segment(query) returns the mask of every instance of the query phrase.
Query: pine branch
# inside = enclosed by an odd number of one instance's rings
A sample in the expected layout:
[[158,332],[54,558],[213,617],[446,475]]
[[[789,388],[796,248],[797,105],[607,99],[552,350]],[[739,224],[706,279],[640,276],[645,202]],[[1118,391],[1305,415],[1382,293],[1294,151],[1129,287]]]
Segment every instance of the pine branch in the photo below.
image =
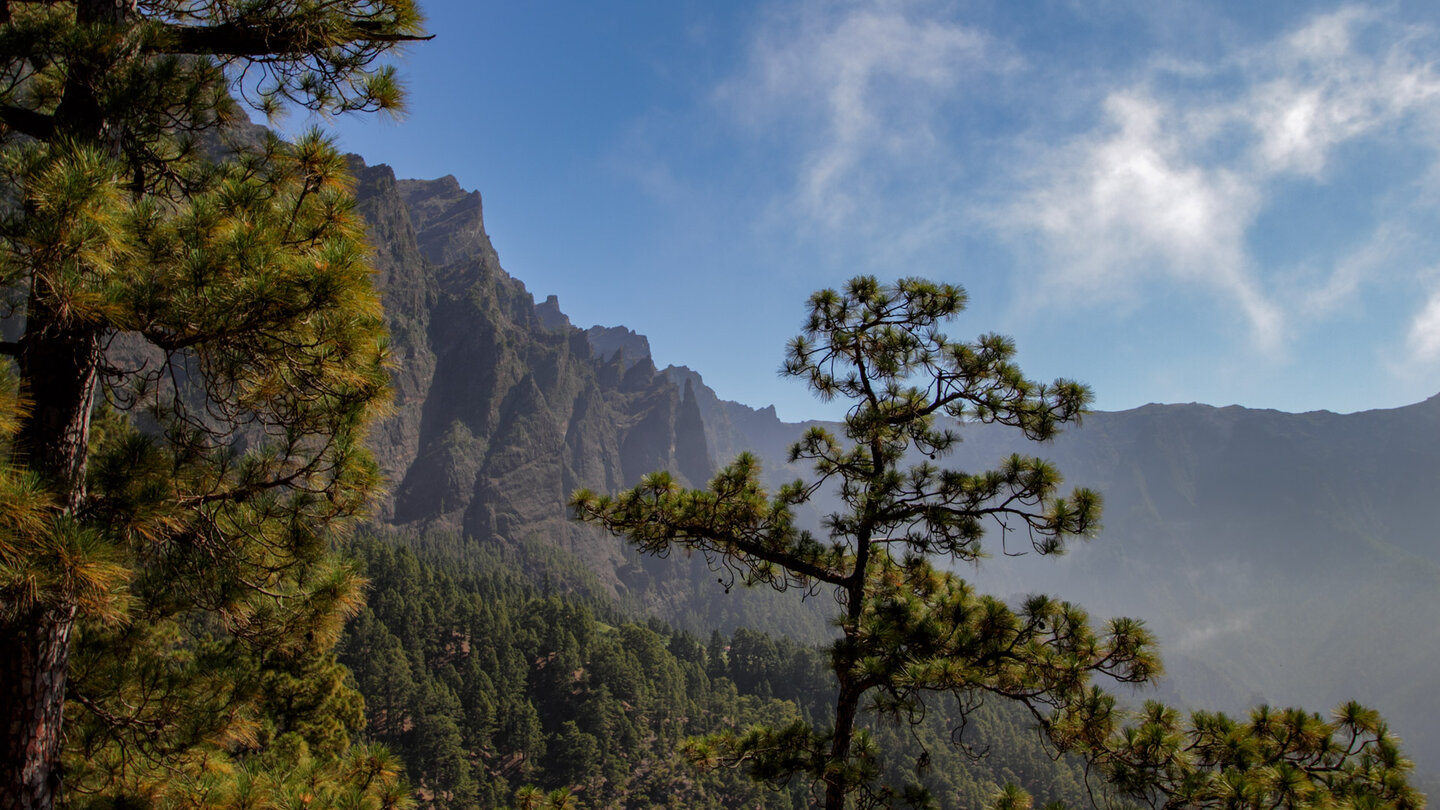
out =
[[326,49],[347,44],[373,46],[431,40],[435,35],[406,34],[394,30],[390,24],[376,22],[358,21],[345,24],[342,35],[305,27],[231,22],[210,26],[163,25],[143,49],[150,53],[180,55],[206,55],[226,57],[266,57],[311,56]]
[[[54,136],[55,124],[52,116],[24,108],[12,105],[0,105],[0,124],[22,134],[29,136],[38,140],[46,140]],[[2,23],[4,17],[0,17]]]

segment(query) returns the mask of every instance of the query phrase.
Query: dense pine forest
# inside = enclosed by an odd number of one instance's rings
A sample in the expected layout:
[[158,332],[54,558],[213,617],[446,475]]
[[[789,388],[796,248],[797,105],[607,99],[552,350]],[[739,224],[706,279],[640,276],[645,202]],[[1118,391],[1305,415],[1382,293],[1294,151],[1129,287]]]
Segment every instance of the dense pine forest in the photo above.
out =
[[[456,538],[391,536],[358,538],[348,548],[371,583],[368,605],[348,626],[338,650],[366,701],[365,738],[384,744],[402,758],[423,802],[446,808],[523,806],[527,796],[573,793],[573,807],[804,808],[815,801],[806,783],[773,792],[730,768],[697,769],[681,755],[685,739],[719,730],[817,716],[830,698],[825,649],[745,629],[701,637],[621,612],[605,599],[585,596],[565,580],[567,561],[545,556],[542,545],[517,554],[496,550],[454,554]],[[1006,784],[1022,785],[1040,801],[1084,806],[1091,800],[1080,759],[1061,757],[1036,734],[1029,716],[998,705],[951,706],[915,726],[890,724],[875,728],[892,779],[924,782],[945,807],[983,807]]]

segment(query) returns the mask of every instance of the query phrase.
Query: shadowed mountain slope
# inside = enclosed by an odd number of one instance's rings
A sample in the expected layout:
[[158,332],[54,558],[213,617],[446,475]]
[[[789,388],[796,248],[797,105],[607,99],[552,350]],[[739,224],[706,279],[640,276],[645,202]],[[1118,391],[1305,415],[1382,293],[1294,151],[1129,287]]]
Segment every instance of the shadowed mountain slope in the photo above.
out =
[[725,597],[702,559],[659,560],[637,555],[616,538],[568,519],[567,500],[577,488],[616,492],[654,470],[674,470],[683,484],[704,485],[713,469],[695,387],[656,371],[644,339],[625,329],[615,333],[633,356],[617,349],[599,357],[586,333],[572,326],[553,300],[537,305],[525,286],[504,271],[485,231],[480,194],[463,190],[452,176],[431,181],[397,180],[389,166],[368,166],[352,158],[360,209],[369,224],[379,286],[390,327],[395,396],[393,413],[373,431],[371,442],[391,488],[376,510],[378,519],[402,530],[450,532],[464,543],[498,543],[517,548],[537,542],[575,557],[590,570],[601,587],[622,601],[696,629],[764,626],[818,638],[825,624],[809,613],[784,622],[765,616],[779,610],[772,599]]

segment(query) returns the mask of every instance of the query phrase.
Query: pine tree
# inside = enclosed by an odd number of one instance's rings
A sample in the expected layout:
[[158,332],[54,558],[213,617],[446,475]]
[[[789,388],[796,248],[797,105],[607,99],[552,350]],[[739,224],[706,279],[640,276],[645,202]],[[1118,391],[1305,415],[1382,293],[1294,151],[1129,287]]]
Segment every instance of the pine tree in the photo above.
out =
[[[875,739],[856,727],[863,698],[879,716],[919,723],[939,693],[955,697],[962,723],[983,696],[1003,697],[1028,709],[1055,747],[1083,755],[1111,793],[1156,808],[1424,808],[1424,798],[1407,782],[1411,764],[1379,715],[1353,702],[1340,707],[1329,721],[1305,710],[1257,708],[1246,723],[1203,711],[1188,717],[1158,702],[1131,716],[1091,680],[1099,674],[1121,682],[1144,683],[1160,672],[1153,638],[1135,619],[1112,619],[1097,631],[1079,607],[1044,596],[1029,596],[1016,610],[934,565],[935,558],[976,562],[987,528],[1021,535],[1037,553],[1053,553],[1095,528],[1101,506],[1097,494],[1081,489],[1062,497],[1058,471],[1039,458],[1012,456],[997,470],[968,474],[933,466],[958,440],[936,417],[1008,425],[1041,442],[1080,418],[1091,396],[1085,387],[1063,379],[1047,386],[1026,380],[1014,364],[1011,341],[989,334],[972,343],[952,342],[938,328],[963,308],[964,292],[953,286],[908,278],[888,287],[861,276],[841,291],[816,292],[803,334],[791,342],[784,372],[804,379],[823,400],[840,396],[852,402],[844,422],[848,447],[822,428],[811,429],[791,450],[790,460],[813,462],[816,476],[764,493],[755,459],[747,454],[719,473],[706,490],[682,490],[666,472],[648,475],[637,487],[612,498],[578,491],[571,502],[579,518],[601,524],[650,554],[677,548],[704,554],[717,568],[752,585],[835,591],[842,611],[830,659],[836,690],[831,726],[819,730],[801,721],[690,740],[686,752],[699,764],[740,764],[754,778],[782,784],[803,775],[821,787],[826,808],[934,805],[921,787],[884,785]],[[836,488],[844,510],[826,516],[824,542],[794,525],[794,510],[828,485]],[[990,799],[992,808],[1022,810],[1034,805],[1026,791],[1010,784]],[[751,656],[742,669],[758,666],[737,632],[730,663]],[[928,459],[902,469],[907,454]]]
[[[1059,552],[1069,538],[1090,532],[1099,516],[1099,497],[1084,489],[1061,496],[1059,473],[1040,458],[1013,456],[998,470],[970,474],[940,469],[928,462],[903,469],[907,451],[937,458],[951,449],[958,436],[936,423],[939,416],[1010,425],[1034,440],[1048,440],[1062,425],[1077,421],[1091,396],[1085,387],[1065,380],[1046,385],[1026,380],[1012,361],[1015,347],[1005,338],[987,334],[974,343],[953,342],[938,329],[966,303],[962,289],[909,278],[887,287],[861,276],[840,292],[825,290],[813,295],[804,334],[790,344],[784,373],[804,379],[822,399],[842,397],[852,402],[844,423],[848,447],[823,428],[812,428],[791,451],[791,460],[812,462],[816,477],[783,486],[771,497],[760,488],[758,463],[747,453],[717,474],[707,490],[682,491],[666,473],[651,474],[632,490],[612,498],[581,491],[572,500],[577,515],[626,537],[645,552],[664,553],[675,547],[700,552],[745,584],[835,590],[842,610],[831,662],[837,690],[830,727],[819,730],[799,721],[782,728],[759,727],[692,745],[690,754],[700,761],[742,763],[754,777],[784,783],[801,774],[822,785],[825,808],[840,810],[854,794],[866,805],[921,800],[917,791],[883,785],[872,739],[855,728],[864,699],[892,717],[919,717],[927,694],[953,692],[968,706],[979,693],[1000,696],[1028,705],[1046,725],[1064,722],[1069,705],[1097,674],[1128,682],[1146,681],[1157,669],[1149,635],[1138,622],[1119,619],[1097,632],[1079,608],[1043,597],[1030,598],[1019,611],[974,591],[951,573],[935,569],[930,559],[977,560],[986,528],[1021,534],[1041,553]],[[846,510],[827,516],[825,541],[795,526],[793,509],[833,484]]]
[[1093,696],[1074,712],[1067,727],[1057,730],[1064,743],[1085,751],[1112,787],[1125,796],[1164,810],[1198,809],[1263,810],[1270,808],[1392,808],[1396,810],[1423,810],[1427,799],[1408,783],[1413,764],[1402,755],[1398,741],[1377,712],[1352,701],[1337,708],[1330,720],[1299,708],[1273,709],[1264,705],[1251,711],[1247,722],[1235,720],[1222,713],[1196,711],[1187,720],[1174,708],[1152,701],[1135,717],[1128,717],[1103,696]]
[[[116,769],[131,774],[156,750],[147,739],[234,752],[266,721],[255,707],[277,671],[306,671],[357,605],[358,578],[328,558],[326,531],[360,512],[378,474],[360,441],[385,399],[383,327],[340,155],[318,134],[288,145],[272,138],[230,147],[230,161],[215,162],[218,135],[243,114],[232,94],[273,115],[289,104],[325,113],[396,108],[400,96],[391,70],[375,61],[398,44],[419,37],[421,20],[411,0],[0,0],[0,287],[5,293],[3,353],[13,358],[19,379],[0,395],[5,433],[0,491],[8,538],[0,544],[0,722],[10,731],[0,743],[0,808],[50,808],[59,790],[62,724],[71,708],[87,713],[86,738],[108,732]],[[173,699],[211,697],[197,706],[218,713],[185,730],[164,719],[164,709],[66,681],[72,650],[127,634],[167,661],[156,665]],[[245,685],[206,690],[193,662],[213,653],[255,676]],[[87,669],[99,682],[124,672],[87,653]]]

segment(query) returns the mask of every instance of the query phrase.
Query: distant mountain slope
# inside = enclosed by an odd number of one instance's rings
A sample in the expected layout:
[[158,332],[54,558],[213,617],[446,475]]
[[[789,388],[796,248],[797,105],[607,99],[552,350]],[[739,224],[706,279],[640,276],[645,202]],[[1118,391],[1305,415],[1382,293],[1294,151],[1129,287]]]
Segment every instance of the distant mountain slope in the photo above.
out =
[[[1146,618],[1165,641],[1176,690],[1198,703],[1236,709],[1260,699],[1326,711],[1342,700],[1355,698],[1383,710],[1426,771],[1440,771],[1440,705],[1434,700],[1440,645],[1440,546],[1432,516],[1440,488],[1440,397],[1403,408],[1344,415],[1322,412],[1297,414],[1195,405],[1151,406],[1119,413],[1100,413],[1041,452],[1059,465],[1073,483],[1097,487],[1107,500],[1101,536],[1060,561],[1027,559],[988,566],[978,577],[987,587],[1006,592],[1052,590],[1103,615],[1126,614]],[[998,430],[974,430],[959,459],[965,464],[985,462],[1022,448]]]
[[[964,441],[945,466],[973,470],[992,467],[1014,452],[1053,460],[1071,485],[1093,487],[1104,495],[1103,529],[1093,541],[1078,544],[1064,557],[1042,557],[1030,551],[1026,537],[994,531],[987,540],[991,558],[961,573],[990,592],[1013,596],[1043,592],[1074,601],[1098,617],[1142,617],[1160,636],[1169,674],[1157,694],[1199,707],[1241,712],[1261,702],[1327,711],[1352,698],[1382,710],[1425,772],[1440,773],[1440,584],[1440,540],[1433,517],[1440,494],[1440,396],[1409,407],[1345,415],[1321,412],[1299,414],[1197,405],[1151,405],[1125,412],[1095,413],[1048,445],[1036,445],[999,426],[961,425]],[[732,403],[710,404],[698,397],[710,427],[711,409],[738,415],[709,436],[711,447],[748,447],[762,456],[774,484],[798,472],[784,466],[786,449],[805,428]]]

